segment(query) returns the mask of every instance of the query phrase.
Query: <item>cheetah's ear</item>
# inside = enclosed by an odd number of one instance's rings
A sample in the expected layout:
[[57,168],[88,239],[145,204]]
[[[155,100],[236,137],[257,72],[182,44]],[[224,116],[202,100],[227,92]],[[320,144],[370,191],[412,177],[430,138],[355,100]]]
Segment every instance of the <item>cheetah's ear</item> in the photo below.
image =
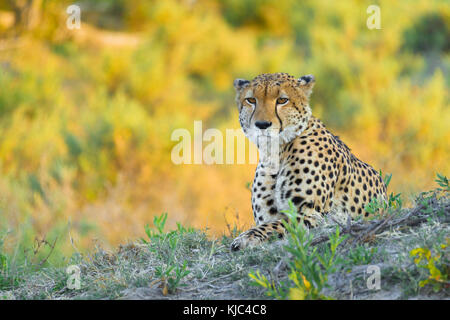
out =
[[241,90],[250,84],[250,81],[242,79],[236,79],[233,84],[236,91],[240,91]]
[[307,75],[300,77],[297,81],[299,86],[305,93],[308,98],[312,92],[312,88],[314,87],[315,81],[315,77],[312,75]]

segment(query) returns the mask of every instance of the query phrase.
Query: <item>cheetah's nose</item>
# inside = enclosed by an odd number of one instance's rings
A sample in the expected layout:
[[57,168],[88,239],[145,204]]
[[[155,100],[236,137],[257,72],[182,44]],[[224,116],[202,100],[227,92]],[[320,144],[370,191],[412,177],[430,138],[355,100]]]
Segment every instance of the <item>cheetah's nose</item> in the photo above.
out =
[[272,124],[272,122],[266,121],[256,121],[254,125],[260,129],[265,129],[271,126]]

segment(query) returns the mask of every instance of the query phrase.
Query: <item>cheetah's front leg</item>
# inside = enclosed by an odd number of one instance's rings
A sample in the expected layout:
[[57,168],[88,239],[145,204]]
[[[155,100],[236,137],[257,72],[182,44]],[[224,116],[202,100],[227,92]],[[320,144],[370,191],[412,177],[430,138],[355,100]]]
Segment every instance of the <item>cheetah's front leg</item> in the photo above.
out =
[[248,230],[239,235],[237,238],[235,238],[231,245],[231,251],[237,251],[247,247],[251,247],[259,244],[269,239],[273,234],[277,233],[279,238],[283,238],[286,231],[284,226],[282,220],[276,220],[276,221],[264,223]]
[[[252,228],[246,231],[241,234],[232,242],[231,247],[231,251],[237,251],[244,248],[254,246],[268,240],[273,234],[277,233],[279,238],[283,238],[287,232],[285,228],[283,223],[283,219],[279,219],[271,222],[267,222]],[[313,228],[317,226],[318,221],[320,220],[319,215],[313,208],[308,208],[303,210],[303,214],[298,216],[297,217],[297,222],[303,220],[304,225],[309,228]]]

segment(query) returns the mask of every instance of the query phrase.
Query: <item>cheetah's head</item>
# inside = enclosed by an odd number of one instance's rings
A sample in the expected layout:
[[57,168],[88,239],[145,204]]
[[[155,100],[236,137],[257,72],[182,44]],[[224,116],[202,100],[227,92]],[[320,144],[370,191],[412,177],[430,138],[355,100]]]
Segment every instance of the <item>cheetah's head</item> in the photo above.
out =
[[279,138],[280,144],[284,144],[290,141],[306,129],[311,115],[311,110],[309,106],[309,97],[315,82],[314,76],[308,75],[298,78],[298,79],[285,73],[277,73],[273,74],[263,74],[258,76],[251,81],[240,79],[234,80],[234,86],[236,90],[236,102],[238,107],[240,124],[245,134],[251,141],[257,145],[258,137],[263,136],[267,136]]

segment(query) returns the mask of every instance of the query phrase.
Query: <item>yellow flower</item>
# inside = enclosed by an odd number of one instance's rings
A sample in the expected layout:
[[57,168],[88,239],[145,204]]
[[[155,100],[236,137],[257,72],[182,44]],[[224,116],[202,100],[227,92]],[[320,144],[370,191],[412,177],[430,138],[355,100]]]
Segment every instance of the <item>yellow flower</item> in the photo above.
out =
[[291,288],[289,291],[289,299],[294,300],[305,300],[306,296],[305,291],[299,288]]
[[311,289],[311,283],[301,274],[303,281],[303,282],[305,286],[308,291]]

